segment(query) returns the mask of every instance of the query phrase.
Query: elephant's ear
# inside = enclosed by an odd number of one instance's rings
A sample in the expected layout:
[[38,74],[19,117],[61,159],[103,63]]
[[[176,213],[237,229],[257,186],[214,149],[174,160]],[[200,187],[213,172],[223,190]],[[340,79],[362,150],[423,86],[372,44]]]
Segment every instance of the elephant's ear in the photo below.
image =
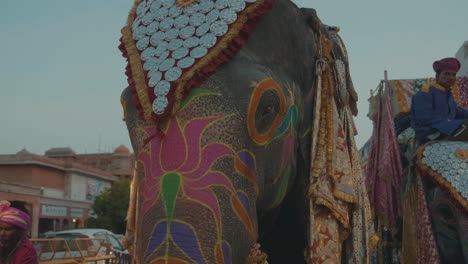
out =
[[302,8],[300,9],[303,15],[304,19],[306,23],[313,31],[314,32],[320,32],[322,27],[322,23],[318,16],[317,15],[316,10],[312,8]]
[[332,53],[333,57],[334,63],[335,78],[337,82],[337,88],[339,96],[338,102],[341,108],[347,107],[349,106],[351,113],[355,116],[357,116],[358,112],[357,106],[358,96],[356,91],[355,91],[351,76],[350,75],[350,71],[348,55],[346,48],[343,41],[339,35],[340,28],[335,26],[330,26],[324,25],[324,29],[327,35],[333,43]]
[[[219,66],[229,61],[245,43],[262,15],[271,8],[273,0],[242,1],[232,6],[227,2],[209,0],[200,5],[194,1],[179,1],[159,2],[135,0],[135,3],[129,15],[127,25],[123,27],[120,49],[128,61],[126,72],[130,89],[134,95],[133,102],[139,111],[140,117],[147,121],[153,121],[159,129],[169,116],[178,110],[182,101],[193,88],[198,86],[213,74]],[[187,27],[188,19],[183,13],[192,14],[190,23],[201,24],[194,27]],[[209,16],[203,9],[214,9],[216,16]],[[224,12],[224,8],[229,4],[231,12]],[[155,9],[162,12],[153,12]]]

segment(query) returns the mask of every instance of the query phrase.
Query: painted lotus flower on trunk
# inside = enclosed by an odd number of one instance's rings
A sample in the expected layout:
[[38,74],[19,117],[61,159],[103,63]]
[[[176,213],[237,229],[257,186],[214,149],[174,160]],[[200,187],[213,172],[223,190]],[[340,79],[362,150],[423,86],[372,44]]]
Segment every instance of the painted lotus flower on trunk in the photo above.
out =
[[[224,173],[213,168],[213,164],[218,160],[224,157],[232,157],[236,163],[237,172],[246,177],[255,184],[255,179],[252,175],[255,168],[255,162],[251,154],[245,150],[237,153],[227,145],[215,143],[201,146],[201,138],[204,130],[211,124],[224,117],[221,116],[190,120],[184,127],[181,127],[176,118],[170,121],[165,137],[153,137],[145,151],[140,152],[138,157],[144,167],[145,177],[140,186],[143,202],[140,214],[144,216],[155,203],[162,203],[164,207],[166,218],[155,226],[146,251],[146,258],[157,250],[169,247],[169,242],[174,244],[189,257],[198,263],[205,263],[199,244],[196,231],[190,224],[175,218],[173,214],[179,199],[183,199],[203,206],[209,209],[216,224],[216,232],[218,241],[215,254],[222,264],[230,259],[230,252],[229,245],[221,239],[222,229],[221,214],[218,199],[213,189],[214,186],[227,189],[231,196],[231,207],[249,232],[253,233],[253,226],[251,220],[251,211],[245,194],[235,189],[232,182]],[[156,133],[155,128],[145,128],[145,134],[150,135]]]

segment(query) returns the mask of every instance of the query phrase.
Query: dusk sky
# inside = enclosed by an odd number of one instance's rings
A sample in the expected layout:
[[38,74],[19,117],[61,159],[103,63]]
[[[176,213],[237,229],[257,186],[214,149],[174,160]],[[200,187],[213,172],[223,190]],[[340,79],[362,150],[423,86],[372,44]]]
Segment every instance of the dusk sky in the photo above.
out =
[[[126,78],[124,74],[125,61],[118,49],[120,30],[134,1],[123,0],[1,0],[0,19],[0,127],[0,154],[14,154],[24,148],[35,154],[42,154],[51,147],[70,147],[77,153],[111,152],[121,144],[131,147],[120,104],[120,93],[126,85]],[[367,117],[370,90],[376,88],[387,69],[390,79],[433,77],[432,62],[443,57],[453,56],[468,38],[468,0],[395,0],[389,1],[367,0],[350,1],[324,0],[295,0],[299,6],[315,8],[323,23],[341,27],[340,34],[348,49],[352,79],[359,96],[359,115],[355,120],[359,134],[356,138],[358,147],[362,146],[372,133],[372,123]]]

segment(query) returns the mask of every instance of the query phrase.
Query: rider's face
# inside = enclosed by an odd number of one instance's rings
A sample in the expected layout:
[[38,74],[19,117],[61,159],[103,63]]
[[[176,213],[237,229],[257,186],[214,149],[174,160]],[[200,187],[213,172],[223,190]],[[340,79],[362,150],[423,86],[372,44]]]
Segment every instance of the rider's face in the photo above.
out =
[[437,83],[441,85],[446,88],[450,88],[455,82],[456,78],[456,72],[452,71],[442,71],[437,75],[436,79]]
[[18,242],[20,230],[13,225],[6,223],[1,223],[0,221],[0,247],[5,248],[10,248],[12,247]]

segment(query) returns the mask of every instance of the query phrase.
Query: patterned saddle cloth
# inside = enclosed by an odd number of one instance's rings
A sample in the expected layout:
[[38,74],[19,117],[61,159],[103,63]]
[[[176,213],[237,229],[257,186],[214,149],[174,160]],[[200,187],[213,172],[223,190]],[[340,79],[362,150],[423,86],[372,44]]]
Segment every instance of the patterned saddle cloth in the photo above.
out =
[[468,142],[454,141],[434,141],[423,146],[417,151],[416,162],[417,167],[423,176],[430,178],[433,182],[437,183],[440,187],[448,192],[462,207],[466,211],[468,211]]

